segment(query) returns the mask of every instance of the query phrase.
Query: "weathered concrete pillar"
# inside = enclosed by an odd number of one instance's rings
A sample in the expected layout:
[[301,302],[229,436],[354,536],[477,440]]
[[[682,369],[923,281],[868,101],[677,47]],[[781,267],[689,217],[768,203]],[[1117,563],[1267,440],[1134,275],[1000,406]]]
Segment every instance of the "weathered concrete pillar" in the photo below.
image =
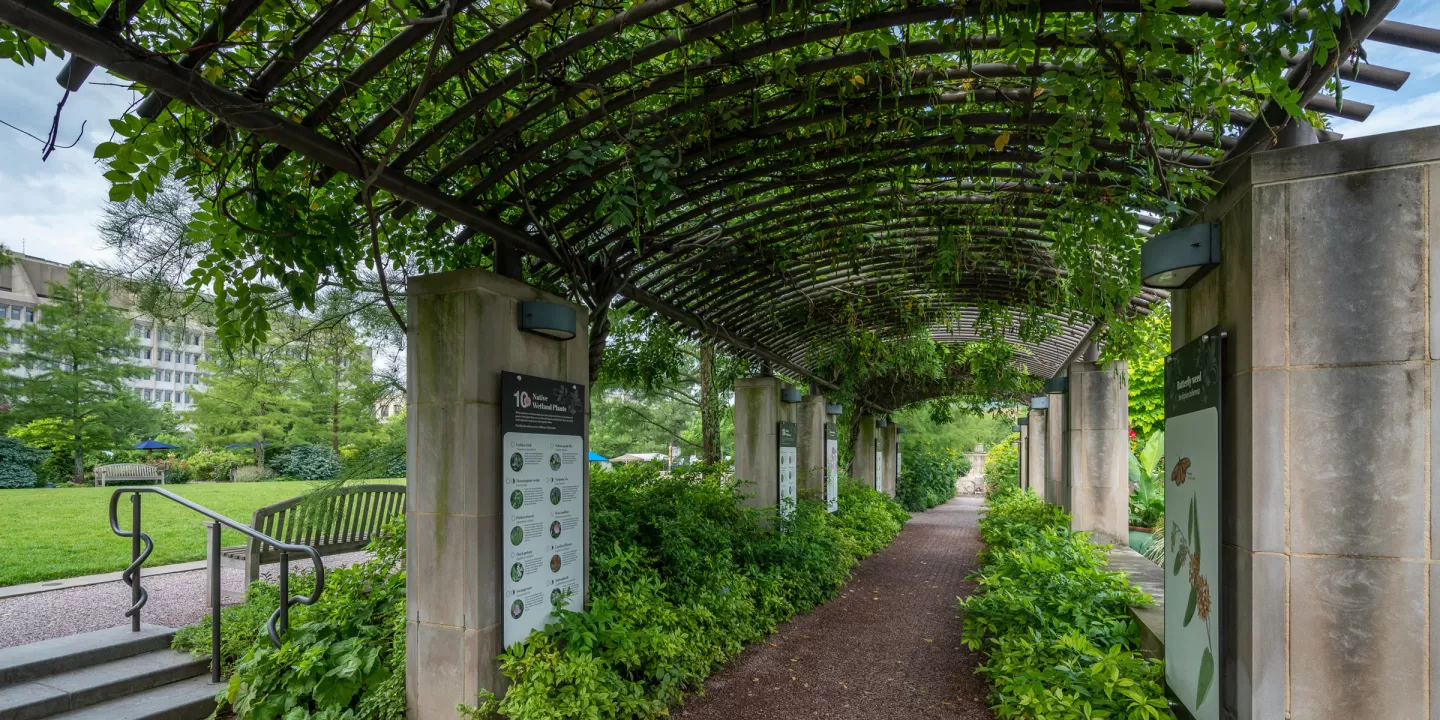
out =
[[[1061,392],[1047,392],[1048,406],[1046,413],[1046,460],[1044,497],[1052,504],[1063,507],[1068,507],[1068,488],[1064,482],[1066,467],[1066,414],[1065,393]],[[1063,383],[1051,381],[1047,383],[1047,389],[1063,387]],[[1058,379],[1067,382],[1065,378]]]
[[[413,277],[408,285],[408,357],[407,612],[407,715],[414,720],[453,720],[457,702],[474,703],[481,688],[503,693],[507,685],[494,658],[503,650],[500,404],[501,372],[509,371],[586,385],[588,381],[587,313],[584,308],[514,280],[476,269]],[[518,303],[531,299],[575,307],[577,337],[564,341],[518,331]],[[584,490],[588,505],[588,462]],[[588,514],[582,536],[589,538]]]
[[741,489],[750,495],[745,501],[745,506],[760,508],[776,508],[779,502],[778,453],[778,421],[784,420],[796,422],[796,403],[781,402],[781,391],[790,387],[772,375],[736,380],[734,388],[734,408],[735,442],[734,463],[736,478],[749,484]]
[[878,444],[880,439],[875,416],[868,414],[862,414],[857,418],[858,428],[853,448],[849,474],[852,479],[864,486],[879,490],[881,486],[877,483],[877,477],[884,477],[877,473],[876,460],[879,448]]
[[825,453],[825,424],[830,420],[826,412],[827,403],[824,395],[805,395],[796,406],[797,438],[797,483],[801,494],[819,499],[823,498],[826,462]]
[[881,485],[882,490],[894,498],[897,494],[898,468],[899,428],[892,422],[888,422],[885,428],[878,428],[883,466],[883,479]]
[[1031,490],[1043,500],[1047,499],[1048,441],[1048,412],[1047,407],[1049,398],[1040,397],[1032,399],[1029,415],[1028,436],[1025,448],[1028,455],[1026,463],[1027,483]]
[[1029,425],[1028,415],[1018,420],[1019,436],[1016,446],[1018,467],[1018,482],[1021,489],[1029,489],[1028,469]]
[[1072,528],[1093,533],[1095,542],[1128,547],[1128,381],[1125,362],[1106,364],[1077,361],[1070,366],[1069,419]]
[[1239,719],[1440,718],[1440,619],[1430,616],[1440,592],[1440,534],[1433,523],[1440,493],[1431,475],[1439,430],[1432,385],[1440,343],[1440,126],[1262,153],[1246,161],[1197,221],[1221,223],[1221,265],[1189,289],[1174,293],[1172,346],[1179,347],[1216,326],[1227,332],[1222,365],[1221,575],[1223,582],[1222,711]]

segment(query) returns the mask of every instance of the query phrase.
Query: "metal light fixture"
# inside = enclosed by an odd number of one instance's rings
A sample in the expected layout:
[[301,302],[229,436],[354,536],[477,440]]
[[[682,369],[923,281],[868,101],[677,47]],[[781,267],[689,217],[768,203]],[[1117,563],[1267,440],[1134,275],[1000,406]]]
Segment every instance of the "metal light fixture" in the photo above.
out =
[[883,428],[888,427],[888,421],[886,418],[882,417],[876,420],[876,428]]
[[899,434],[904,434],[904,430],[903,426],[896,425],[896,433]]
[[1030,406],[1032,410],[1044,410],[1049,408],[1049,398],[1046,396],[1036,396],[1031,399]]
[[1148,287],[1164,289],[1179,289],[1189,287],[1220,263],[1220,223],[1209,223],[1182,228],[1153,237],[1141,247],[1142,283]]
[[781,401],[785,403],[797,403],[801,401],[801,394],[799,389],[787,387],[785,388],[781,388],[780,393]]
[[1023,427],[1029,425],[1029,418],[1020,418],[1018,421],[1018,425]]
[[519,304],[519,329],[557,340],[568,340],[576,337],[577,315],[573,306],[537,301],[526,301]]
[[1068,376],[1062,376],[1049,379],[1044,382],[1043,390],[1048,394],[1062,394],[1068,392]]
[[1021,429],[1019,425],[1012,425],[1011,430],[1012,433],[1018,433]]
[[830,403],[826,405],[826,414],[828,415],[837,416],[843,414],[843,406],[838,403]]

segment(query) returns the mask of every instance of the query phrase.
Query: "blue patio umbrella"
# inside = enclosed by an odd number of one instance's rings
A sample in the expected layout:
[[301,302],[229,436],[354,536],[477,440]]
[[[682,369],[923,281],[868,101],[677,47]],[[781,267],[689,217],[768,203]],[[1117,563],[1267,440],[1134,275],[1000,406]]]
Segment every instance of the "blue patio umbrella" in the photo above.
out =
[[136,449],[152,450],[177,449],[178,446],[172,445],[154,440],[144,440],[133,447]]
[[602,456],[592,450],[588,454],[588,461],[593,462],[607,462],[609,459]]

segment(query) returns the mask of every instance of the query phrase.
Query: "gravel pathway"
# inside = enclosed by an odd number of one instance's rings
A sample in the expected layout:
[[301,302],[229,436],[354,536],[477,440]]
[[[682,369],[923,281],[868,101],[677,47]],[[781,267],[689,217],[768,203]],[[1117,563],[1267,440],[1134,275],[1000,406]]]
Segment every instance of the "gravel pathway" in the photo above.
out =
[[771,637],[743,652],[731,665],[708,678],[704,696],[689,699],[673,716],[689,720],[772,720],[776,718],[848,718],[868,720],[935,718],[993,719],[985,703],[988,688],[983,678],[972,673],[980,658],[960,645],[961,623],[956,614],[956,599],[974,590],[964,579],[976,566],[981,543],[976,522],[983,499],[963,496],[924,513],[917,513],[889,548],[862,562],[838,597],[808,613],[782,625]]
[[[63,636],[129,624],[123,613],[130,605],[130,587],[121,581],[57,590],[10,598],[0,599],[0,648],[21,645]],[[195,623],[209,613],[208,576],[204,569],[148,577],[142,572],[141,584],[150,594],[142,613],[143,622],[176,628]],[[239,592],[244,588],[244,569],[222,568],[222,588]],[[359,562],[367,557],[367,553],[357,552],[324,558],[326,568],[331,569]],[[274,581],[279,564],[262,566],[262,577]],[[309,570],[310,564],[308,559],[292,563],[292,571]]]

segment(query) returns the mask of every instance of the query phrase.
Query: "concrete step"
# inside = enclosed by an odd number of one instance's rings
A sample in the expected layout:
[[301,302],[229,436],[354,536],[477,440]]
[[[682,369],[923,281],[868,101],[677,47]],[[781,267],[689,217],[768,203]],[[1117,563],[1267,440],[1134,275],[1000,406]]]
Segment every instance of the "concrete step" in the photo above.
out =
[[0,688],[0,720],[37,720],[65,712],[86,708],[209,673],[209,663],[207,658],[197,659],[186,653],[166,649],[82,668]]
[[53,716],[50,720],[204,720],[215,710],[215,696],[227,687],[226,683],[212,684],[209,680],[208,674],[159,687],[99,704]]
[[175,630],[166,627],[142,624],[140,632],[133,632],[128,625],[64,637],[27,645],[0,649],[0,687],[169,648]]

